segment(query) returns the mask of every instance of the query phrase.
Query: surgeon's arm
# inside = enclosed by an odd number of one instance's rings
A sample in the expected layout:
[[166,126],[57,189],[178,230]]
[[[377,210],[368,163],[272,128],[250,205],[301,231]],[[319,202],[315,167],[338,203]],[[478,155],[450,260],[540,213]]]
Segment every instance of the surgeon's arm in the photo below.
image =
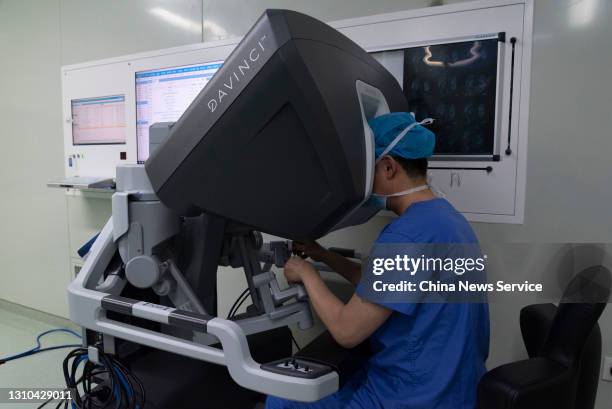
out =
[[317,270],[309,263],[297,257],[292,257],[285,266],[285,275],[290,282],[303,282],[315,311],[338,344],[346,348],[355,347],[367,338],[386,321],[391,314],[391,310],[364,300],[355,294],[346,305],[331,292],[321,278]]
[[293,245],[294,250],[300,251],[314,260],[325,263],[332,270],[342,276],[354,286],[358,284],[361,278],[361,271],[362,267],[360,263],[351,260],[339,254],[329,250],[323,247],[316,242],[308,243],[304,243],[294,242]]

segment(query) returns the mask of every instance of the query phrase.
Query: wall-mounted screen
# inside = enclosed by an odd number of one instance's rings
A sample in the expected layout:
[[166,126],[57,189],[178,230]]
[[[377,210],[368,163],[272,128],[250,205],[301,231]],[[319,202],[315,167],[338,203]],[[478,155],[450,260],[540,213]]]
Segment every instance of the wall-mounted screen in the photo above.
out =
[[223,61],[210,62],[210,63],[171,67],[167,68],[137,72],[135,76],[136,88],[136,122],[138,158],[138,162],[145,162],[149,155],[149,126],[157,122],[173,122],[177,120],[222,65]]
[[480,38],[468,41],[453,42],[413,47],[376,53],[374,55],[397,79],[402,86],[410,108],[418,120],[431,116],[436,121],[429,127],[436,135],[436,145],[434,154],[438,159],[447,158],[491,157],[495,155],[497,131],[497,118],[499,47],[498,35],[493,38]]
[[71,100],[72,134],[73,145],[124,144],[126,143],[125,98],[124,94],[99,97],[87,98]]

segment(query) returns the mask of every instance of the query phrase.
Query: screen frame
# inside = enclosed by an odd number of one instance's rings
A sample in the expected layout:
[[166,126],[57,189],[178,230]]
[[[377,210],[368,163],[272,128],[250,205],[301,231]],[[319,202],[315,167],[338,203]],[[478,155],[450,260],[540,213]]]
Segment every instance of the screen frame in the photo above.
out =
[[[186,67],[213,64],[221,64],[209,80],[213,78],[224,63],[227,58],[226,59],[185,64],[173,65],[165,65],[160,67],[135,71],[133,74],[134,96],[134,115],[136,151],[136,159],[138,164],[144,164],[146,160],[141,159],[139,155],[140,150],[139,147],[140,142],[138,136],[138,118],[139,120],[138,111],[138,91],[137,80],[139,74],[174,69],[178,69]],[[149,124],[149,129],[150,127],[152,124]],[[201,92],[205,88],[202,88]],[[185,111],[189,108],[187,107]]]
[[[108,95],[87,97],[71,99],[70,102],[70,106],[71,114],[70,118],[71,124],[71,140],[73,146],[94,146],[117,145],[127,145],[127,127],[126,94],[115,94],[113,95]],[[123,98],[123,106],[125,122],[124,131],[124,135],[123,142],[107,142],[85,143],[76,143],[74,135],[74,124],[73,120],[74,116],[74,106],[75,102],[91,100],[100,99],[116,98],[119,97]]]
[[[406,49],[437,45],[444,45],[472,41],[498,39],[497,58],[497,71],[496,76],[494,117],[493,154],[435,154],[431,156],[430,160],[439,161],[483,161],[487,162],[500,160],[501,135],[501,112],[503,97],[503,89],[504,57],[504,52],[503,48],[506,43],[506,35],[502,32],[496,33],[488,33],[437,39],[430,41],[422,41],[398,44],[386,47],[368,49],[368,54],[373,54],[383,52],[402,52]],[[403,91],[403,83],[400,85]]]

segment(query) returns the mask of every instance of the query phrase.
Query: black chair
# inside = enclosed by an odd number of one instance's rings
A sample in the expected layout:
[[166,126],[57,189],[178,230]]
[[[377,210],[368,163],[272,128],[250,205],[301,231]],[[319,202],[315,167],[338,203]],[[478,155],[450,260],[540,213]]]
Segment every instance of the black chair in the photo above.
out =
[[597,323],[610,297],[611,278],[609,270],[602,266],[594,266],[582,271],[570,282],[558,307],[552,304],[540,304],[527,306],[521,310],[520,322],[523,339],[530,359],[528,359],[500,366],[485,374],[478,387],[478,404],[480,409],[593,409],[597,390],[601,357],[601,333]]

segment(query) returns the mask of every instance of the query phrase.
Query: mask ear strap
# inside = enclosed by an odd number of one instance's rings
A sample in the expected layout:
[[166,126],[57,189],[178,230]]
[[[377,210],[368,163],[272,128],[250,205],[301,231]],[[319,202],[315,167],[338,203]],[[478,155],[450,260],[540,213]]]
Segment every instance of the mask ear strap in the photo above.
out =
[[435,119],[431,118],[428,117],[419,122],[419,125],[428,125],[433,124],[434,120]]
[[407,126],[401,133],[396,136],[393,140],[378,157],[375,162],[378,163],[382,157],[388,154],[399,142],[408,132],[418,125],[427,125],[432,124],[434,120],[431,118],[426,118],[421,121],[413,123]]

